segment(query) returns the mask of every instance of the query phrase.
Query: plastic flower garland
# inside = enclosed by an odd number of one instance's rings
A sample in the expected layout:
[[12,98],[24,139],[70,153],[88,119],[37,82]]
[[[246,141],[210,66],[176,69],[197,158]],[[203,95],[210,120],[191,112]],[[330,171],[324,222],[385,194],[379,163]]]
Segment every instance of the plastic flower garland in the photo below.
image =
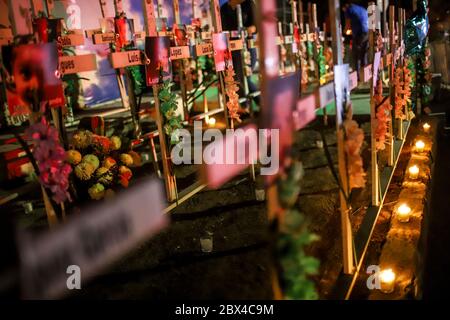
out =
[[344,130],[345,134],[345,144],[344,148],[346,156],[346,161],[347,171],[349,179],[349,189],[358,188],[363,188],[366,183],[366,174],[363,167],[363,161],[361,155],[361,151],[362,145],[364,141],[364,131],[361,129],[356,121],[352,120],[352,116],[351,105],[349,105],[347,109],[348,111],[346,116],[346,120],[344,120],[343,125]]
[[390,113],[392,109],[388,99],[384,99],[382,95],[382,79],[377,79],[377,85],[375,89],[374,100],[376,107],[376,117],[375,126],[376,128],[374,133],[376,141],[376,150],[385,150],[386,137],[388,136],[388,124],[390,120]]
[[395,72],[394,84],[395,90],[395,117],[398,119],[405,119],[408,105],[410,103],[411,91],[411,80],[412,82],[411,72],[407,66],[407,62],[405,60],[405,66],[397,68]]
[[230,118],[240,123],[241,121],[240,117],[238,113],[239,107],[239,97],[237,93],[239,89],[237,84],[234,79],[235,73],[232,66],[228,66],[226,69],[225,78],[225,88],[228,99],[228,102],[226,103],[229,115]]
[[301,84],[304,85],[308,84],[308,70],[307,51],[306,46],[304,41],[301,41],[300,43],[301,49],[298,51],[300,51],[301,71]]
[[39,179],[42,185],[52,193],[52,198],[56,203],[60,204],[67,200],[72,200],[68,191],[69,185],[69,175],[72,170],[70,165],[65,162],[65,149],[60,145],[58,131],[49,125],[44,117],[42,117],[41,121],[34,124],[29,127],[26,132],[26,136],[33,140],[34,144],[33,155],[37,162],[39,170]]

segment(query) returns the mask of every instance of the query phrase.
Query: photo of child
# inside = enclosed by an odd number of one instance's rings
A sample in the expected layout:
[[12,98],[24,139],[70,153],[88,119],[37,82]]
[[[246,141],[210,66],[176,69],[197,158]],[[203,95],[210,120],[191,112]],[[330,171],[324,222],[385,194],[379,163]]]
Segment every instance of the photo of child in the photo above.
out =
[[65,104],[62,83],[57,71],[58,65],[58,59],[56,43],[48,43],[46,44],[30,44],[15,46],[7,46],[2,48],[2,58],[4,66],[4,70],[9,74],[7,86],[7,95],[8,105],[11,116],[26,114],[30,112],[32,106],[37,106],[41,107],[47,104],[51,107],[59,107]]
[[146,73],[147,85],[149,86],[161,83],[164,81],[172,79],[172,68],[170,60],[170,37],[146,37],[145,46],[145,52],[147,56],[150,60],[150,64],[146,66]]

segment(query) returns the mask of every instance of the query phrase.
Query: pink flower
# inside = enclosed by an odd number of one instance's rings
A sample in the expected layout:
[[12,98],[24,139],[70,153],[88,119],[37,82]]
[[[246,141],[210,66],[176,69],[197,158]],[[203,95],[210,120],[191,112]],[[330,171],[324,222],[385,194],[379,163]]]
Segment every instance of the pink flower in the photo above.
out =
[[65,161],[65,152],[63,148],[59,143],[59,136],[56,129],[48,125],[47,121],[43,117],[40,122],[34,124],[26,131],[26,135],[34,141],[33,155],[37,162],[40,172],[40,181],[45,188],[49,189],[52,193],[52,197],[57,203],[61,203],[67,200],[70,200],[70,195],[68,191],[69,184],[68,179],[69,175],[72,170],[70,166]]

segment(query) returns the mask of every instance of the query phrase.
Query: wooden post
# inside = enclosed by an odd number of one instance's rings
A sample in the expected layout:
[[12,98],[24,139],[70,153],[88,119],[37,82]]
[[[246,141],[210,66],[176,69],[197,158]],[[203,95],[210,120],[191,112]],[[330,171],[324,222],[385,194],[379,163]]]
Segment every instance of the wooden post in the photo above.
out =
[[[260,57],[261,66],[260,67],[262,95],[262,108],[266,108],[264,101],[269,101],[265,98],[266,92],[266,83],[269,78],[276,77],[279,75],[279,62],[280,58],[279,53],[279,49],[274,42],[278,34],[278,30],[276,22],[276,2],[273,0],[269,1],[260,2],[260,4],[257,16],[259,35]],[[280,209],[278,198],[277,183],[273,183],[267,187],[266,193],[267,203],[268,219],[272,222],[278,217]],[[275,269],[272,272],[272,283],[275,300],[281,300],[283,297],[278,278],[278,274]],[[270,56],[270,60],[266,58]]]
[[249,88],[246,74],[245,65],[245,54],[247,51],[247,43],[245,40],[245,31],[243,23],[242,10],[241,6],[239,3],[236,7],[237,20],[238,30],[240,32],[241,38],[243,41],[243,50],[240,50],[241,60],[242,61],[241,66],[242,78],[244,90],[244,94],[247,100],[247,104],[251,109],[251,100],[249,104],[248,102]]
[[[317,57],[320,49],[320,34],[318,26],[317,15],[317,7],[316,3],[313,3],[311,7],[312,20],[312,30],[315,35],[314,52],[314,56]],[[321,85],[320,78],[320,66],[318,62],[316,62],[315,65],[315,75],[319,85]],[[328,124],[328,116],[326,106],[323,109],[323,122],[326,127]],[[340,41],[340,38],[338,38],[338,41]],[[331,18],[331,13],[330,15],[330,20]],[[325,54],[325,52],[322,53]]]
[[[338,111],[336,113],[338,157],[339,161],[339,175],[343,189],[340,193],[340,209],[342,234],[343,256],[343,267],[345,274],[351,274],[354,272],[353,239],[351,226],[348,214],[349,214],[349,210],[344,192],[348,190],[347,170],[345,162],[345,149],[344,131],[339,121]],[[332,40],[334,64],[339,65],[343,64],[342,48],[342,44],[341,40],[342,36],[342,31],[340,15],[340,0],[328,0],[330,16],[330,23]]]
[[[160,110],[159,95],[159,85],[153,85],[153,91],[155,104],[156,118],[158,129],[160,143],[163,168],[163,173],[165,184],[167,198],[168,202],[172,202],[176,200],[178,196],[177,190],[176,179],[175,175],[174,175],[171,161],[169,151],[167,144],[167,140],[163,125],[164,120]],[[143,0],[144,17],[145,25],[145,30],[148,36],[155,36],[156,30],[155,12],[152,0]]]
[[[226,97],[224,77],[222,72],[218,72],[219,84],[219,91],[221,91],[221,99],[219,96],[219,103],[223,109],[225,119],[225,123],[227,128],[231,128],[233,125],[233,120],[228,118],[228,112],[226,104]],[[219,33],[223,31],[222,26],[220,8],[218,0],[211,0],[210,6],[212,18],[213,28],[214,32]]]
[[[180,64],[180,68],[178,73],[180,80],[180,87],[183,106],[184,118],[185,120],[189,120],[189,107],[187,103],[187,92],[185,76],[184,72],[186,65],[186,59],[181,59]],[[181,25],[181,18],[179,4],[179,0],[174,0],[172,1],[173,5],[174,17],[175,23],[177,26]]]
[[[389,67],[389,81],[391,85],[389,87],[390,89],[390,102],[391,106],[395,106],[395,86],[392,85],[395,80],[395,67],[396,63],[394,58],[396,49],[395,40],[395,6],[391,5],[393,6],[389,6],[389,40],[389,51],[392,57],[391,61],[391,65]],[[394,107],[390,114],[389,131],[390,134],[388,140],[388,166],[394,166],[394,136],[393,123],[395,119],[395,109]]]
[[[403,9],[399,8],[398,9],[398,46],[399,50],[403,50]],[[397,119],[397,137],[400,141],[404,139],[403,126],[403,120],[401,119]],[[400,55],[400,57],[398,63],[399,67],[403,67],[403,55]]]
[[[129,109],[130,107],[128,96],[126,92],[125,85],[119,70],[116,70],[116,77],[120,94],[121,99],[123,106],[125,109]],[[106,1],[104,0],[99,0],[99,4],[101,9],[103,19],[104,18],[106,17]]]
[[163,169],[167,198],[168,202],[173,202],[178,198],[177,191],[176,178],[173,172],[173,168],[169,151],[167,144],[167,138],[164,129],[163,124],[164,120],[160,110],[160,105],[158,96],[159,92],[159,85],[154,85],[153,88],[156,116],[156,120],[158,128],[161,151]]
[[300,34],[303,34],[304,32],[304,20],[303,5],[302,0],[299,0],[299,5],[298,3],[299,9],[299,22]]
[[[134,135],[137,139],[141,134],[141,129],[139,121],[139,114],[137,108],[137,103],[134,89],[135,90],[130,72],[126,69],[119,69],[118,74],[120,81],[123,86],[123,77],[126,81],[126,89],[123,93],[125,96],[128,104],[127,108],[129,108],[131,113],[132,119],[134,126]],[[122,0],[114,0],[114,7],[116,16],[118,16],[123,13],[124,13]],[[122,95],[122,89],[121,92]]]
[[[372,206],[379,206],[380,203],[379,178],[378,160],[376,144],[376,139],[374,134],[376,130],[376,105],[374,99],[374,84],[373,79],[370,82],[370,104],[371,126],[371,166],[372,188]],[[369,64],[373,65],[375,52],[375,32],[376,24],[369,22]],[[369,21],[376,21],[377,12],[378,8],[374,2],[369,2],[369,6],[372,16],[371,18],[369,14]],[[372,78],[378,70],[373,67],[372,72]]]

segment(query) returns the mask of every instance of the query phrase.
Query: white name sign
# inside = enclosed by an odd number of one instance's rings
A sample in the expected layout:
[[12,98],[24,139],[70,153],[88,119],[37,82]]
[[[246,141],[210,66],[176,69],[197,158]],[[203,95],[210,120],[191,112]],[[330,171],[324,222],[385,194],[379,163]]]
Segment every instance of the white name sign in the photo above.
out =
[[243,42],[240,38],[239,40],[230,40],[229,42],[230,50],[233,51],[242,50],[243,48]]
[[59,68],[60,72],[64,75],[69,74],[73,74],[83,72],[93,71],[97,69],[96,56],[95,54],[86,54],[88,55],[70,56],[63,56],[59,58]]
[[123,193],[116,198],[95,206],[80,215],[75,216],[65,224],[49,232],[32,237],[27,234],[21,234],[19,248],[21,267],[21,279],[23,298],[28,299],[54,299],[69,293],[67,271],[69,266],[75,266],[79,268],[82,288],[85,280],[93,276],[124,254],[165,227],[168,223],[167,217],[163,213],[163,194],[159,181],[151,180]]
[[329,83],[329,84],[322,86],[319,89],[320,104],[320,108],[324,108],[325,107],[330,103],[334,101],[335,95],[334,87],[334,83]]
[[85,41],[84,35],[82,34],[68,34],[70,35],[66,35],[59,37],[58,41],[59,40],[63,46],[80,46],[84,45]]
[[213,53],[213,47],[212,43],[206,43],[202,44],[196,45],[196,55],[199,56],[212,55]]
[[190,50],[189,46],[182,46],[178,47],[171,47],[170,50],[170,58],[171,60],[175,60],[189,58],[190,56]]
[[116,34],[111,32],[111,33],[94,34],[93,37],[93,43],[96,44],[105,44],[112,43],[116,41]]

